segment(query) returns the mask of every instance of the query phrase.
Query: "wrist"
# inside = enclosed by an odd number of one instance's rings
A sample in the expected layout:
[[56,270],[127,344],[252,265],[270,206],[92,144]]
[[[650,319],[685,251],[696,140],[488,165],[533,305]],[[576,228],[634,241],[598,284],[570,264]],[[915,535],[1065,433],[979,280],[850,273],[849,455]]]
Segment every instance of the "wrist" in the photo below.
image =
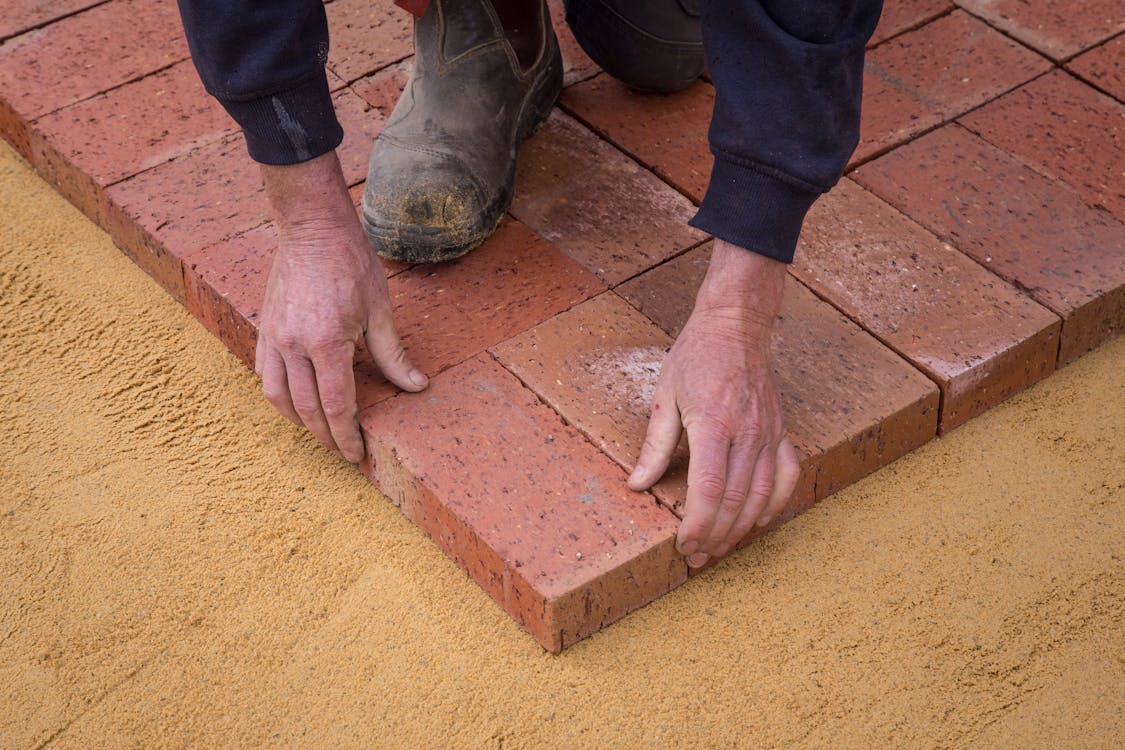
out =
[[696,297],[694,312],[710,313],[742,321],[750,329],[768,337],[781,306],[787,269],[786,264],[716,238],[707,274]]
[[263,182],[280,232],[284,235],[309,235],[338,234],[342,228],[358,227],[356,211],[349,194],[336,152],[332,151],[307,161],[290,165],[260,165]]

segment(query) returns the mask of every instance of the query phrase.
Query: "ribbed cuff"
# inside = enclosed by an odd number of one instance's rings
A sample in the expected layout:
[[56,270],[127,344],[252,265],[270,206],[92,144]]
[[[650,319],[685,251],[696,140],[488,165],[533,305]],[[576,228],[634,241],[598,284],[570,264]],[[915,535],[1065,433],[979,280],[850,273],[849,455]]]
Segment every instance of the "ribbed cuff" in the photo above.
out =
[[716,157],[707,193],[696,215],[688,224],[721,239],[773,259],[787,263],[792,262],[800,231],[806,214],[819,194],[802,189],[759,171]]
[[294,87],[267,96],[244,100],[219,99],[221,103],[242,128],[251,158],[261,163],[273,165],[287,165],[309,160],[334,149],[342,141],[343,131],[336,116],[325,72],[322,70]]

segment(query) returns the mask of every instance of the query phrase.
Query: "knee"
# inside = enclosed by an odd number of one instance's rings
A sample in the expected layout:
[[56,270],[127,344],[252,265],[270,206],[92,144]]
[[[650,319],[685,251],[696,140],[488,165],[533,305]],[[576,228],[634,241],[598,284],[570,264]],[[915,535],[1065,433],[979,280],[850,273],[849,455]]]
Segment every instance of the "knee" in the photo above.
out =
[[602,69],[631,87],[646,91],[669,92],[685,88],[701,75],[705,68],[698,0],[565,0],[567,21],[582,48]]

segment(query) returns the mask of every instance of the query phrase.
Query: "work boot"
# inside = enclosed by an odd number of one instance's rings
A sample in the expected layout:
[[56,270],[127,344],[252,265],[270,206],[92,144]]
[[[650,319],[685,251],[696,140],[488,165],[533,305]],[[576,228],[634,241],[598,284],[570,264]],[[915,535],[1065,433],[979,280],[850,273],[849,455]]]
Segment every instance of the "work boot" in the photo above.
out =
[[363,227],[379,255],[408,263],[435,262],[457,258],[483,242],[493,231],[512,201],[517,147],[548,116],[562,89],[562,61],[546,6],[541,2],[538,52],[523,66],[513,45],[505,36],[502,24],[489,0],[433,0],[414,28],[415,57],[411,77],[373,149],[362,203]]

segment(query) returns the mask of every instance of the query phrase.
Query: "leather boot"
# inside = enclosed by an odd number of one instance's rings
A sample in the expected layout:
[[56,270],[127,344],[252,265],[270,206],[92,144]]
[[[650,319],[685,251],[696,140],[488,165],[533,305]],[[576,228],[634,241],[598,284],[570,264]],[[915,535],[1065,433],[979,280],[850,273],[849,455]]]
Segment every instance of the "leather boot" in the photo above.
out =
[[456,258],[483,242],[493,231],[512,201],[517,147],[548,116],[562,89],[562,61],[545,2],[541,10],[541,48],[537,59],[524,70],[489,0],[433,0],[414,30],[415,53],[412,73],[405,89],[373,149],[362,204],[363,226],[378,254],[407,263],[434,262]]

